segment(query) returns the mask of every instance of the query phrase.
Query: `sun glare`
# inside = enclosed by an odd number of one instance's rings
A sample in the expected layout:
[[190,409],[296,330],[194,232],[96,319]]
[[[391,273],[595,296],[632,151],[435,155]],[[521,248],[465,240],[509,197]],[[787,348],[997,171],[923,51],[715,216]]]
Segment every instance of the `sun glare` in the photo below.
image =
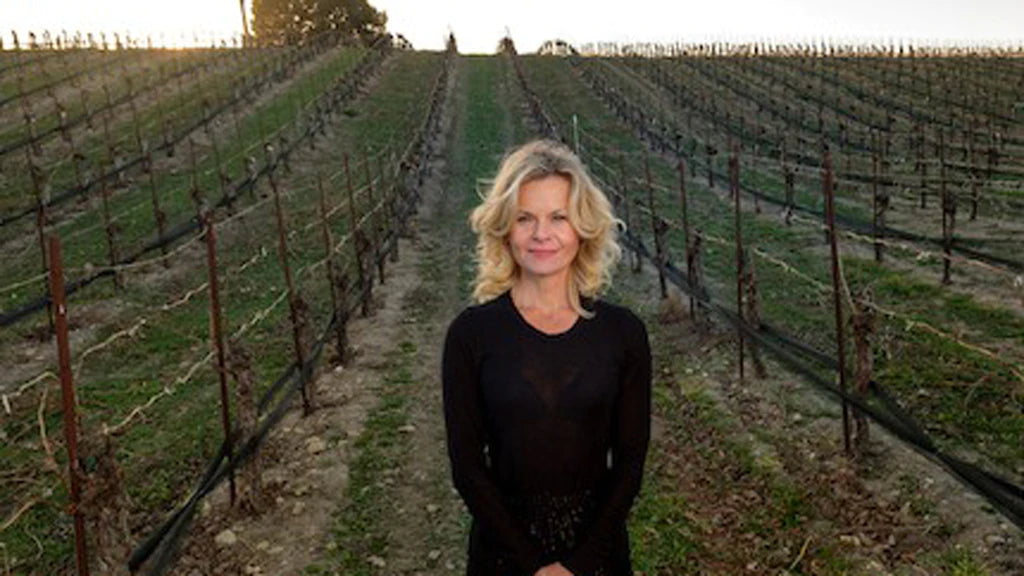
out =
[[100,33],[106,34],[108,43],[113,44],[115,33],[123,40],[127,37],[141,45],[151,41],[154,46],[178,47],[207,46],[224,42],[230,44],[241,37],[242,25],[239,4],[236,0],[177,0],[173,3],[153,0],[33,0],[23,1],[0,2],[0,21],[6,24],[0,33],[7,48],[12,41],[11,29],[17,32],[20,42],[27,42],[29,32],[34,32],[38,41],[42,41],[42,32],[74,38],[75,32],[92,33],[98,42]]

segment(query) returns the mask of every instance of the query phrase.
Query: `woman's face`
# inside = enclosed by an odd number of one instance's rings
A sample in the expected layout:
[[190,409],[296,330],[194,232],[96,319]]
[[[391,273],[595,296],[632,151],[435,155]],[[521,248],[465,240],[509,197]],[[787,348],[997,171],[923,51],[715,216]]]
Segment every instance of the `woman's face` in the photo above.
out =
[[579,237],[568,218],[571,183],[567,177],[560,175],[549,175],[523,183],[518,191],[517,206],[508,240],[513,257],[519,268],[522,277],[542,277],[567,275],[579,248]]

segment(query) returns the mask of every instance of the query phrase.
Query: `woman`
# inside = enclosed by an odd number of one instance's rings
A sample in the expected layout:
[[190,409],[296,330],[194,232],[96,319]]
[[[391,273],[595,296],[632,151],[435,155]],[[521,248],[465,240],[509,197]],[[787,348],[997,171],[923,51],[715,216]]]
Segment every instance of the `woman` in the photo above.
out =
[[540,140],[523,146],[505,158],[489,192],[469,218],[478,239],[474,305],[462,311],[447,329],[442,370],[447,442],[454,483],[472,515],[467,576],[632,576],[625,520],[640,486],[649,437],[651,362],[646,330],[641,320],[628,310],[598,299],[621,252],[615,240],[617,224],[606,196],[595,186],[577,157],[562,144]]

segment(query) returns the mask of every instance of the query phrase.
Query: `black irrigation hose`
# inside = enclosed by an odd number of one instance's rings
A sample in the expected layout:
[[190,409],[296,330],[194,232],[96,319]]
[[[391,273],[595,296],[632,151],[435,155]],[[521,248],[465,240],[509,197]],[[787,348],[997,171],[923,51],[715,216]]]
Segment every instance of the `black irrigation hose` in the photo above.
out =
[[[141,96],[166,85],[180,77],[190,74],[199,74],[209,68],[216,66],[223,66],[223,61],[218,59],[193,64],[182,70],[174,72],[164,79],[159,79],[138,89],[121,95],[109,103],[105,103],[93,110],[89,110],[67,121],[63,125],[59,123],[33,136],[24,136],[20,139],[0,147],[0,158],[29,145],[42,142],[50,136],[63,130],[71,130],[84,123],[88,122],[109,110],[113,110]],[[143,74],[128,77],[135,78]],[[222,55],[225,59],[230,55]]]
[[[760,329],[754,329],[735,312],[715,302],[705,290],[697,291],[693,290],[685,274],[670,262],[665,262],[663,270],[667,279],[685,293],[695,298],[701,307],[715,312],[741,331],[753,342],[767,350],[789,369],[807,378],[811,383],[841,401],[845,401],[925,456],[942,465],[963,483],[985,498],[993,507],[1024,531],[1024,488],[1008,480],[939,450],[928,435],[879,383],[872,381],[870,389],[884,407],[884,411],[870,404],[863,398],[841,390],[828,379],[824,378],[800,359],[799,354],[822,365],[831,371],[838,370],[838,360],[763,323]],[[637,235],[628,230],[619,237],[625,245],[658,267],[658,263]],[[525,78],[519,77],[526,87]]]
[[[192,216],[187,220],[175,226],[161,239],[151,241],[132,254],[120,260],[112,267],[107,267],[85,277],[77,279],[67,284],[65,290],[66,296],[70,296],[98,280],[114,274],[117,267],[134,263],[148,253],[163,247],[169,246],[184,236],[201,229],[202,225],[196,217]],[[44,309],[51,304],[52,300],[48,293],[13,310],[0,312],[0,327],[5,327],[17,323],[34,313]],[[254,178],[248,178],[236,186],[235,191],[220,198],[215,205],[218,208],[226,205],[240,192],[252,187],[259,177],[276,168],[276,163],[270,166],[263,166]]]
[[[959,244],[954,240],[952,251],[957,252],[986,263],[1009,268],[1018,273],[1024,272],[1024,261],[991,254]],[[894,238],[933,245],[938,248],[944,248],[944,242],[941,238],[937,238],[889,226],[882,226],[877,229],[886,237]],[[848,216],[837,213],[835,217],[842,227],[864,235],[871,235],[875,229],[871,223]],[[787,205],[784,200],[741,183],[740,189],[749,194],[772,204],[783,207]],[[794,203],[793,207],[798,211],[823,218],[823,211]],[[720,178],[726,178],[725,172],[716,171],[715,175]]]
[[[162,576],[172,565],[181,540],[185,533],[200,501],[220,484],[227,476],[252,457],[273,428],[281,419],[293,402],[296,395],[311,375],[322,354],[325,343],[333,333],[338,319],[333,313],[331,319],[314,346],[314,352],[303,368],[301,378],[296,378],[297,366],[294,362],[285,371],[266,391],[259,402],[258,413],[264,413],[273,400],[288,383],[295,383],[287,388],[283,397],[263,421],[258,429],[242,446],[232,460],[226,460],[226,442],[222,444],[217,454],[208,464],[206,470],[196,488],[185,503],[180,507],[156,530],[133,551],[128,562],[129,569],[134,574],[152,557],[153,562],[149,572],[149,576]],[[407,192],[403,208],[398,215],[399,221],[405,222],[415,210],[419,195],[418,190],[414,187]],[[398,227],[389,231],[375,258],[378,264],[386,258],[393,245],[398,242]],[[425,128],[430,131],[437,129],[437,117],[433,108],[428,112]],[[429,148],[429,142],[421,132],[417,138],[419,148]],[[360,306],[359,299],[352,299],[347,313],[351,314]],[[369,290],[373,280],[370,276],[360,291],[363,295]],[[446,78],[450,62],[446,62],[441,73],[441,78]],[[426,162],[419,162],[417,167],[420,171],[426,169]]]
[[[925,456],[942,465],[963,483],[972,488],[1018,527],[1024,530],[1024,488],[1004,478],[941,451],[921,427],[878,382],[872,380],[870,389],[884,409],[869,404],[864,398],[839,389],[833,382],[811,368],[797,354],[804,355],[834,372],[839,367],[836,359],[817,350],[764,324],[759,330],[752,327],[731,310],[715,302],[706,294],[697,294],[691,289],[685,273],[670,263],[665,263],[665,277],[681,290],[697,299],[702,307],[716,313],[745,334],[750,340],[771,353],[790,370],[801,375],[817,387],[840,401],[845,401]],[[657,267],[657,262],[640,239],[628,231],[623,236],[623,242]]]
[[[207,465],[206,471],[188,500],[180,507],[157,529],[138,546],[129,558],[129,568],[133,574],[159,550],[150,569],[149,576],[161,576],[170,567],[179,544],[199,502],[219,485],[227,476],[250,458],[260,446],[268,434],[287,411],[304,382],[308,382],[321,356],[327,340],[333,335],[337,320],[335,314],[314,345],[313,354],[303,368],[301,378],[297,377],[297,365],[293,362],[262,396],[258,405],[258,413],[264,414],[283,388],[285,393],[263,421],[258,429],[242,446],[232,460],[226,460],[226,443],[222,442],[219,451]],[[397,232],[392,230],[376,256],[377,263],[386,258],[390,247],[397,239]],[[360,305],[358,299],[353,299],[347,312],[352,315]],[[407,203],[406,209],[400,216],[404,219],[410,214],[411,203]],[[371,280],[362,287],[360,294],[366,294]],[[232,434],[237,435],[237,428]]]
[[[87,193],[96,186],[131,169],[145,161],[146,154],[140,154],[123,164],[115,167],[85,183],[68,188],[50,197],[44,204],[47,209],[61,204],[73,198]],[[162,143],[154,148],[151,153],[159,152],[163,150],[172,149],[194,132],[199,130],[212,121],[229,108],[246,99],[250,98],[252,94],[239,93],[196,120],[168,141]],[[36,205],[16,210],[0,215],[0,228],[30,216],[38,211]],[[275,71],[268,73],[269,77],[277,77],[279,73]]]
[[[91,67],[80,70],[68,75],[54,80],[48,83],[37,86],[27,91],[3,98],[0,98],[0,109],[10,103],[30,96],[42,91],[49,90],[63,83],[85,75],[90,74],[108,67],[112,67],[119,60],[108,60]],[[132,56],[137,56],[141,57],[144,54],[132,54],[123,56],[126,59]]]
[[[181,238],[202,228],[202,223],[193,215],[187,220],[177,225],[162,239],[151,241],[134,253],[120,260],[112,267],[108,267],[83,278],[77,279],[66,285],[66,296],[70,296],[98,280],[114,274],[116,267],[134,263],[148,253],[169,245]],[[219,208],[232,204],[240,194],[252,189],[260,178],[276,169],[281,160],[286,158],[307,138],[315,136],[317,125],[310,125],[300,137],[289,143],[285,149],[275,157],[273,163],[263,165],[255,175],[246,177],[217,201],[214,207]],[[48,293],[13,310],[0,312],[0,328],[14,324],[47,307],[52,301]],[[352,96],[357,88],[365,78],[367,69],[371,66],[371,59],[377,52],[370,52],[364,60],[354,70],[354,76],[346,79],[338,92],[346,97],[332,101],[336,105]]]
[[[305,380],[296,377],[296,371],[294,365],[289,368],[286,376],[278,381],[282,383],[295,381],[281,400],[262,422],[257,430],[240,448],[231,460],[226,460],[226,442],[222,444],[217,456],[211,460],[201,481],[185,503],[173,513],[171,517],[144,541],[129,557],[128,566],[133,574],[155,554],[150,576],[161,576],[172,564],[181,540],[198,505],[204,497],[214,490],[226,477],[255,454],[271,429],[277,424],[287,411]],[[303,376],[309,375],[321,356],[324,344],[335,324],[334,317],[316,343],[313,355],[304,367]]]
[[[959,245],[954,241],[952,250],[988,264],[1007,267],[1017,273],[1024,272],[1024,261],[986,253],[970,247]],[[944,239],[931,237],[925,235],[883,225],[877,229],[886,237],[929,244],[938,248],[944,248]],[[836,214],[837,222],[843,227],[863,235],[872,235],[875,229],[871,223],[841,214]],[[647,140],[662,150],[674,150],[674,143],[667,142],[663,136],[657,132],[638,127],[631,122],[633,129],[641,131],[643,140]],[[739,187],[742,191],[775,205],[784,207],[788,204],[782,199],[755,189],[741,182]],[[823,217],[823,211],[794,203],[793,207],[802,213]],[[714,171],[713,167],[709,167],[717,177],[727,179],[728,175],[724,172]],[[603,93],[596,89],[595,92]]]
[[[135,549],[129,560],[129,568],[133,573],[161,547],[162,551],[156,560],[150,575],[163,574],[169,566],[167,563],[176,551],[178,542],[186,529],[197,504],[223,481],[224,477],[249,459],[263,441],[267,433],[276,424],[291,405],[295,395],[301,388],[301,384],[308,381],[320,358],[325,343],[334,331],[337,320],[334,315],[314,346],[314,353],[304,366],[301,379],[296,380],[297,365],[292,362],[265,392],[258,403],[257,413],[263,415],[286,384],[295,381],[295,385],[288,387],[285,394],[263,422],[260,428],[243,446],[236,454],[234,460],[227,461],[226,468],[221,467],[227,455],[227,443],[222,441],[217,453],[208,463],[205,471],[189,499]],[[351,315],[359,306],[358,299],[354,299],[354,303],[347,312]],[[376,256],[378,262],[387,256],[388,250],[384,249]],[[398,238],[392,232],[385,243],[389,246]],[[370,288],[366,284],[357,296],[364,294]],[[232,436],[238,436],[237,428],[232,431]]]
[[[631,107],[630,116],[634,114],[635,106],[630,105],[626,97],[613,87],[614,81],[607,80],[606,75],[591,70],[592,66],[582,64],[579,57],[571,57],[569,61],[587,80],[592,90],[606,100],[614,100],[609,106],[616,109]],[[777,143],[723,121],[701,108],[693,107],[698,114],[707,119],[715,127],[746,142],[752,141],[764,145],[766,150],[778,150]],[[661,147],[665,149],[673,149],[667,142],[666,131],[674,133],[677,139],[676,152],[681,152],[678,139],[682,138],[682,133],[677,126],[664,123],[650,117],[661,130],[661,134],[649,127],[640,128],[643,132],[658,140]],[[901,186],[903,181],[893,176],[875,177],[864,174],[838,171],[837,177],[865,184],[879,183],[891,186]],[[798,166],[802,168],[817,169],[821,158],[797,150],[789,151],[788,156],[796,160]],[[1024,209],[1024,202],[1003,198],[998,200],[986,195],[979,198],[980,202],[988,204],[997,203],[1016,209]],[[662,87],[679,104],[676,91],[661,84],[659,80],[650,78],[647,72],[640,73]],[[991,173],[1016,177],[1018,173],[995,168]],[[956,170],[970,170],[956,163],[947,163],[947,167]],[[846,145],[867,151],[854,140],[849,140]],[[641,121],[649,118],[640,110]],[[801,144],[807,144],[806,138],[799,138]],[[636,123],[635,117],[628,120]]]
[[[860,85],[850,83],[845,76],[839,86],[849,91],[862,100],[870,102],[877,107],[888,109],[896,109],[905,113],[916,122],[926,122],[934,124],[940,124],[949,128],[956,129],[948,114],[944,116],[932,109],[921,112],[914,110],[911,106],[889,96],[885,96],[886,92],[882,92],[883,96],[887,102],[883,103],[878,91],[868,91]],[[949,108],[963,108],[961,104],[935,94],[929,94],[913,87],[912,82],[910,86],[896,85],[899,89],[904,90],[914,96],[924,99],[928,98],[937,99]],[[798,74],[810,74],[823,81],[832,82],[832,78],[826,76],[825,72],[817,70],[813,67],[805,67],[803,63],[795,64],[784,59],[779,61],[791,70],[795,69]],[[885,91],[890,91],[892,85],[886,85],[884,81],[865,72],[861,69],[851,68],[855,74],[880,84]],[[989,115],[1005,123],[1016,123],[1016,119],[989,111]],[[1020,139],[1007,135],[1004,141],[1017,145],[1024,144]]]

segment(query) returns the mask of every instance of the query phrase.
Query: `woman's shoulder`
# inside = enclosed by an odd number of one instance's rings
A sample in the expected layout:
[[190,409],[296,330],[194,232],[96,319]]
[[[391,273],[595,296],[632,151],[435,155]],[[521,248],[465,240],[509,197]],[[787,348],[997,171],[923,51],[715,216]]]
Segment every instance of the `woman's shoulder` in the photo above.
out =
[[595,319],[601,318],[624,335],[637,337],[646,334],[646,328],[642,319],[627,306],[607,301],[600,297],[589,302]]
[[492,325],[500,316],[502,308],[502,299],[506,296],[503,294],[490,300],[480,303],[475,303],[465,306],[450,323],[449,330],[456,330],[460,331],[473,330],[477,327],[483,325]]
[[603,298],[597,298],[586,301],[591,310],[595,311],[595,317],[603,315],[610,320],[621,322],[627,322],[635,324],[642,324],[640,317],[631,309],[625,305],[609,301]]

